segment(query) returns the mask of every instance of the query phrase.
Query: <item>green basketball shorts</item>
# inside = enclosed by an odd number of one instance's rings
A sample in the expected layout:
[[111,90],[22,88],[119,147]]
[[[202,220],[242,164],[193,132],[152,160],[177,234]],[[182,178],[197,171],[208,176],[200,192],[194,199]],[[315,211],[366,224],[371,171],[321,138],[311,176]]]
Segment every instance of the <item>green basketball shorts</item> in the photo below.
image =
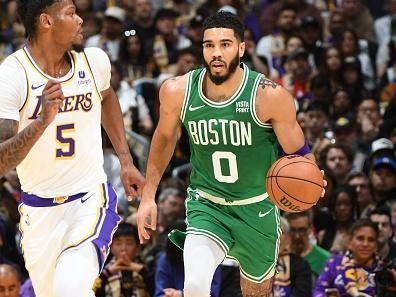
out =
[[[267,198],[255,203],[243,205],[232,205],[232,203],[216,203],[202,196],[202,192],[189,188],[186,201],[187,225],[186,234],[197,234],[206,236],[216,241],[223,250],[228,258],[235,260],[239,263],[241,275],[247,279],[254,282],[261,282],[266,279],[270,278],[274,275],[279,249],[279,242],[281,234],[279,213],[279,209]],[[178,231],[172,231],[169,236],[173,243],[183,249],[185,235]]]

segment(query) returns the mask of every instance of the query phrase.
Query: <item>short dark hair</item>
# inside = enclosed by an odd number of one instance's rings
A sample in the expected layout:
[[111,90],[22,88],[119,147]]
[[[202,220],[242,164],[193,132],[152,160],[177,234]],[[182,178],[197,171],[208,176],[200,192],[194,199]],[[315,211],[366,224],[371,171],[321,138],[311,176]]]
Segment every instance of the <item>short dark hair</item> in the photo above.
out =
[[25,28],[25,37],[28,38],[32,37],[36,33],[37,27],[36,21],[37,17],[49,7],[60,0],[19,0],[17,4],[17,8],[18,14]]
[[138,230],[137,227],[129,223],[127,223],[123,222],[119,224],[117,229],[115,233],[114,234],[114,239],[121,237],[130,237],[132,236],[136,242],[136,243],[140,243],[139,242]]
[[221,11],[206,18],[203,23],[203,29],[204,31],[208,29],[215,28],[225,28],[232,29],[234,32],[235,37],[240,41],[243,42],[244,40],[244,26],[239,17],[238,16],[231,13],[229,12]]
[[311,216],[309,212],[310,211],[304,211],[300,212],[294,212],[296,213],[291,212],[285,213],[284,216],[288,221],[294,220],[303,217],[307,217],[310,225],[311,223]]
[[376,208],[370,212],[369,213],[369,218],[373,215],[384,215],[388,217],[389,222],[392,228],[393,227],[392,222],[392,220],[390,210],[388,206],[384,205],[385,206],[380,206]]
[[350,235],[353,236],[357,230],[358,230],[364,227],[368,227],[372,228],[375,232],[376,233],[376,237],[378,237],[379,231],[377,224],[373,223],[371,220],[364,218],[365,219],[360,219],[354,222],[350,228]]

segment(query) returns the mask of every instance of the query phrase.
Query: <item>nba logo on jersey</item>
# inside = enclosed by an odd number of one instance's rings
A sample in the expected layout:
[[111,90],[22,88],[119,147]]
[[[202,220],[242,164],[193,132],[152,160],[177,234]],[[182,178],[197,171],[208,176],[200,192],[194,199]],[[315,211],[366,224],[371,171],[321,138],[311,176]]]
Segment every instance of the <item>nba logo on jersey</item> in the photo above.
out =
[[80,79],[84,79],[85,77],[85,72],[84,71],[80,71],[78,72],[79,76]]

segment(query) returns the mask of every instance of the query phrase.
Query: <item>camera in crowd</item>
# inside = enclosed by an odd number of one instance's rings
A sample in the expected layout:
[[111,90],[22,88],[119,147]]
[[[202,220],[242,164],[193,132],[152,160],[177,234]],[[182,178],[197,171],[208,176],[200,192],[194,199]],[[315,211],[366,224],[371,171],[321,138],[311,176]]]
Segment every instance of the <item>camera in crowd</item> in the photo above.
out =
[[376,271],[375,276],[375,281],[377,289],[378,296],[382,296],[384,297],[391,296],[395,296],[396,290],[396,259],[392,259],[391,261],[385,262],[382,264],[380,268]]

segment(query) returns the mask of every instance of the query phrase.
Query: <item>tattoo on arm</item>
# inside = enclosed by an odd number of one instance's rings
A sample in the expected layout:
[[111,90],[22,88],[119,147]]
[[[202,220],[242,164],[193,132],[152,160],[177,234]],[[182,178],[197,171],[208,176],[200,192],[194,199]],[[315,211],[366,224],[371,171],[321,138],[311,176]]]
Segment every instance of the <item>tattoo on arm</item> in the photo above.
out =
[[45,130],[42,124],[38,121],[33,122],[23,130],[17,134],[18,126],[18,122],[13,120],[4,119],[0,119],[0,176],[4,175],[5,173],[14,168],[24,159],[30,150]]
[[259,87],[260,85],[263,90],[266,87],[271,87],[275,89],[278,85],[274,82],[267,78],[263,77],[262,77],[259,82]]

